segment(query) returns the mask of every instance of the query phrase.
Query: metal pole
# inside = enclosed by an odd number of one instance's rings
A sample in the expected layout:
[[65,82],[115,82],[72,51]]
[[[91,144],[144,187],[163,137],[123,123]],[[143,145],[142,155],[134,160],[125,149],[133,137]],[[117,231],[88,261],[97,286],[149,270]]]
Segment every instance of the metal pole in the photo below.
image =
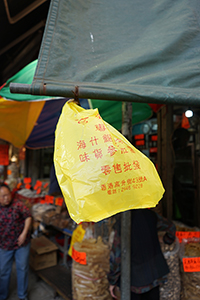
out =
[[89,84],[77,82],[71,83],[72,82],[67,82],[63,85],[56,81],[54,84],[34,82],[30,85],[28,84],[10,83],[10,93],[25,94],[38,95],[58,97],[68,97],[73,98],[75,88],[78,87],[78,96],[79,98],[108,100],[119,101],[121,102],[123,98],[123,100],[129,102],[149,103],[168,104],[197,106],[198,108],[200,105],[200,94],[197,93],[189,98],[187,92],[180,88],[181,92],[176,92],[175,96],[171,93],[170,98],[167,90],[163,90],[154,94],[149,89],[149,87],[144,86],[141,93],[141,87],[135,86],[134,89],[130,86],[126,86],[116,91],[116,84],[109,84],[109,88],[106,88],[103,84],[99,83],[89,83]]
[[[121,300],[129,300],[131,299],[131,295],[130,288],[131,284],[130,280],[131,274],[131,214],[130,210],[125,212],[121,213]],[[131,143],[132,139],[132,105],[131,103],[123,102],[122,105],[122,133]]]

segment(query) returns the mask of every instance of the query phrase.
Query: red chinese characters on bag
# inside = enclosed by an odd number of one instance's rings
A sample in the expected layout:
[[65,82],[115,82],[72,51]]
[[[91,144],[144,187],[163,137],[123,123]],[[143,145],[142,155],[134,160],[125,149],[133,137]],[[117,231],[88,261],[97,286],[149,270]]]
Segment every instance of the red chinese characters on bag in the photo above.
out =
[[151,207],[155,206],[161,198],[164,192],[164,189],[155,167],[151,161],[142,153],[137,149],[119,132],[101,118],[97,109],[93,110],[86,110],[72,102],[64,105],[56,130],[54,161],[57,178],[63,194],[69,212],[71,217],[76,223],[93,221],[96,222],[122,211],[129,209]]

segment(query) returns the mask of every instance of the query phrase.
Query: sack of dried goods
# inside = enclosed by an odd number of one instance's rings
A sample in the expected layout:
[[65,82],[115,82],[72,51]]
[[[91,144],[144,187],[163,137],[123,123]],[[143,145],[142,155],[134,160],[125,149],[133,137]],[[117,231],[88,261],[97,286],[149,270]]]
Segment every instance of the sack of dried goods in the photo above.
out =
[[90,299],[97,300],[113,300],[109,292],[109,284],[107,278],[107,274],[109,271],[110,266],[109,263],[110,254],[110,250],[107,244],[103,243],[102,238],[98,237],[97,239],[85,239],[80,242],[76,242],[73,247],[72,252],[73,263],[72,264],[72,292],[74,300],[86,300]]
[[167,280],[160,288],[160,300],[178,300],[180,299],[181,285],[180,273],[179,262],[179,253],[180,245],[177,237],[174,243],[170,245],[164,244],[164,242],[161,242],[161,248],[168,265],[170,270],[170,272],[167,276]]
[[200,298],[200,238],[190,238],[186,239],[183,239],[181,245],[180,253],[181,267],[181,272],[182,292],[181,299],[184,300],[199,300]]

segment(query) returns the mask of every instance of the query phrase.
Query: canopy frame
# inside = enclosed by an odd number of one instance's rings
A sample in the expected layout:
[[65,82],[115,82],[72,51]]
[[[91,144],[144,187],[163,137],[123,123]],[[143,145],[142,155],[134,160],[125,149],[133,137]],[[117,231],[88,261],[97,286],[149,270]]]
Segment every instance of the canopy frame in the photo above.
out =
[[[65,87],[57,85],[45,84],[34,85],[28,84],[10,83],[10,93],[25,94],[51,96],[73,98],[75,94],[80,98],[96,99],[107,100],[131,102],[150,103],[164,104],[185,105],[200,106],[200,95],[198,94],[194,97],[189,100],[187,94],[184,94],[184,88],[182,89],[183,91],[177,89],[176,98],[169,94],[158,93],[156,98],[154,98],[155,92],[153,96],[149,95],[143,97],[136,92],[135,94],[131,93],[127,90],[128,91],[119,91],[116,94],[116,87],[112,87],[115,89],[109,91],[99,86],[99,89],[95,83],[93,89],[79,86],[82,84],[73,85],[71,84],[65,86]],[[164,89],[161,86],[160,89]]]

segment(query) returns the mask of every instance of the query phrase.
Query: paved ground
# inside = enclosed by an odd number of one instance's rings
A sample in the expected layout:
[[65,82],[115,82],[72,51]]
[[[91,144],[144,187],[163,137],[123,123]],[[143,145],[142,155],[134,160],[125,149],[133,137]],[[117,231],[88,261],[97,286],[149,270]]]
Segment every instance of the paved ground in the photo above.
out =
[[[29,300],[64,300],[61,296],[57,295],[55,298],[55,292],[53,288],[37,276],[34,272],[35,271],[30,270],[29,273],[29,281],[28,292]],[[6,300],[18,300],[17,291],[17,282],[16,273],[15,262],[13,265],[11,277],[10,287],[9,292],[9,296]]]

